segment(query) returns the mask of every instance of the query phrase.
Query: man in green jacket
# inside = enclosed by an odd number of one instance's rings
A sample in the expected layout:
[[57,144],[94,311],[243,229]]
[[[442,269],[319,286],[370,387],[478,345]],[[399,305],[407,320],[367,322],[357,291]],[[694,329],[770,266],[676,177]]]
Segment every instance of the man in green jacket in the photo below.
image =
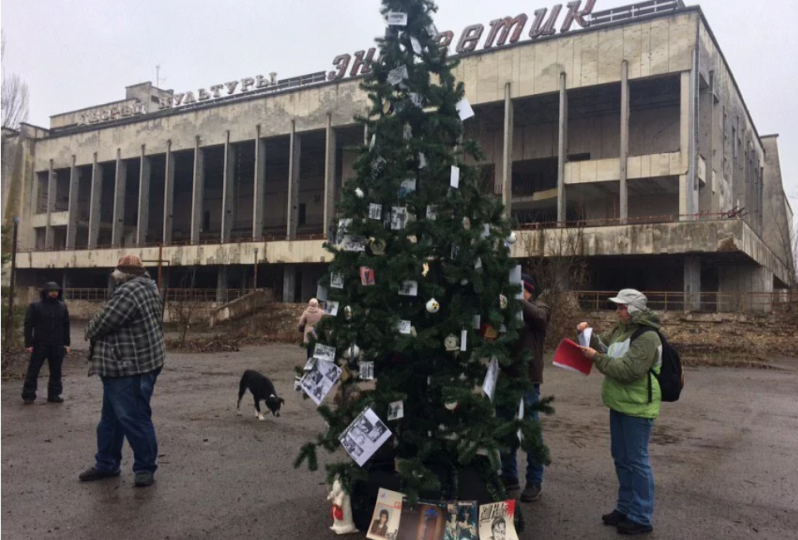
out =
[[[583,352],[605,376],[602,388],[602,400],[610,409],[611,450],[619,483],[619,489],[616,510],[601,517],[604,523],[616,527],[620,534],[643,534],[651,532],[654,501],[654,478],[650,463],[648,446],[654,419],[659,415],[661,396],[660,387],[652,372],[658,373],[661,366],[662,344],[657,331],[660,327],[658,315],[647,308],[647,297],[635,289],[623,289],[609,301],[616,304],[617,325],[604,334],[591,336],[590,347],[582,347]],[[581,334],[589,325],[583,321],[577,328]],[[649,327],[655,330],[634,334],[642,327]]]

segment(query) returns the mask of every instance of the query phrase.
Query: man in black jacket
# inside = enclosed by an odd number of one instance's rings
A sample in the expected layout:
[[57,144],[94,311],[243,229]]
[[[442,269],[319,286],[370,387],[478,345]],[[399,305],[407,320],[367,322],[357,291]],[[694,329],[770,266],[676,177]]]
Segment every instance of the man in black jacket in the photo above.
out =
[[59,285],[49,281],[41,291],[41,300],[30,304],[25,318],[24,329],[26,351],[31,353],[30,361],[23,388],[22,395],[25,404],[32,404],[36,398],[38,376],[43,363],[47,359],[49,367],[48,402],[62,403],[62,364],[64,356],[70,349],[70,322],[67,306],[62,300],[62,291]]

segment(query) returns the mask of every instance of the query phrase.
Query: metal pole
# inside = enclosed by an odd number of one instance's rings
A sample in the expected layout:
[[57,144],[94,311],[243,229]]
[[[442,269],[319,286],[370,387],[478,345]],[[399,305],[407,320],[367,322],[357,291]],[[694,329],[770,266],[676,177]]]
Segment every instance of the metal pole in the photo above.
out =
[[253,290],[257,290],[257,262],[258,248],[255,248],[254,251],[253,273]]
[[163,245],[162,241],[159,245],[158,268],[158,288],[159,292],[162,292],[162,261]]
[[6,327],[6,334],[11,343],[13,339],[12,335],[13,327],[13,313],[15,289],[16,251],[17,253],[18,226],[20,219],[18,216],[13,216],[13,238],[12,243],[11,266],[8,312]]

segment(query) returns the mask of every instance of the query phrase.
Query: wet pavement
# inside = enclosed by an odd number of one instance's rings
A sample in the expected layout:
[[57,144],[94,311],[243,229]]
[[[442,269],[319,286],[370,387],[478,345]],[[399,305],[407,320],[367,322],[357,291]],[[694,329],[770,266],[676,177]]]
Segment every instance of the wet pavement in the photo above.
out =
[[[160,464],[153,487],[133,488],[132,454],[126,445],[121,477],[92,483],[80,483],[76,475],[93,464],[95,429],[101,409],[101,385],[97,378],[86,378],[82,352],[74,352],[66,364],[64,405],[47,404],[41,398],[30,407],[20,401],[21,380],[2,383],[2,535],[4,539],[181,539],[194,538],[331,539],[329,506],[322,457],[319,471],[296,470],[291,466],[300,446],[324,427],[312,404],[293,391],[293,366],[304,364],[304,350],[292,345],[270,345],[221,354],[169,354],[153,398],[154,419],[159,440]],[[674,539],[798,538],[798,362],[787,359],[783,363],[787,370],[690,369],[683,401],[663,405],[663,415],[655,425],[651,448],[657,493],[653,538]],[[544,419],[544,434],[554,461],[546,471],[542,499],[523,506],[527,524],[523,539],[616,538],[617,532],[600,524],[600,515],[613,509],[617,484],[609,450],[608,411],[600,403],[600,375],[584,376],[547,367],[543,395],[555,395],[556,415]],[[244,369],[256,369],[271,377],[285,402],[281,417],[259,422],[253,414],[249,394],[242,404],[245,416],[235,416],[238,381]]]

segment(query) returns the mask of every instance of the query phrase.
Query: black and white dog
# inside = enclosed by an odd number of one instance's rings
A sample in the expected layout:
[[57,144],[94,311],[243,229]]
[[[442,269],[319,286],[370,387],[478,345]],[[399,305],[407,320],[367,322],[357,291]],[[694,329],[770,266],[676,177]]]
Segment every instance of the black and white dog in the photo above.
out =
[[259,372],[252,370],[246,370],[242,376],[239,387],[237,407],[237,414],[241,416],[240,403],[247,389],[249,389],[253,396],[255,409],[257,418],[262,421],[265,419],[260,409],[259,401],[264,401],[267,406],[274,416],[279,417],[281,406],[285,400],[277,396],[274,386],[270,380]]

